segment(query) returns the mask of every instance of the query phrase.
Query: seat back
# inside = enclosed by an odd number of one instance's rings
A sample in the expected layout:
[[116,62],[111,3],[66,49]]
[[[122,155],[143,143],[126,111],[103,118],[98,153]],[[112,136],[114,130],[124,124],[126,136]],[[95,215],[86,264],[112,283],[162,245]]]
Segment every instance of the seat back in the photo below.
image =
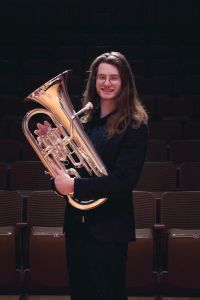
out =
[[191,190],[196,191],[200,190],[200,179],[199,181],[200,175],[200,162],[184,162],[186,163],[182,163],[179,170],[179,186],[181,190]]
[[153,272],[154,266],[154,249],[153,226],[156,221],[156,201],[152,193],[143,191],[134,191],[133,194],[133,200],[135,212],[136,228],[136,241],[130,242],[128,248],[128,259],[127,263],[126,284],[127,290],[130,295],[149,294],[153,294],[155,291],[156,283],[156,279]]
[[20,237],[18,234],[16,224],[22,220],[22,198],[20,194],[16,191],[12,191],[0,190],[0,267],[0,289],[1,293],[19,293],[21,286],[21,280],[22,276],[21,267],[21,248]]
[[175,164],[169,161],[165,162],[148,162],[146,161],[143,166],[143,168],[139,179],[135,189],[137,190],[144,191],[172,191],[176,190],[177,184],[177,173]]
[[45,175],[45,171],[44,167],[40,161],[16,161],[11,164],[10,177],[10,188],[13,190],[47,190],[51,189],[50,182],[50,177],[47,175]]
[[68,280],[66,256],[65,243],[65,239],[63,231],[64,214],[65,206],[65,198],[60,197],[52,191],[35,191],[28,196],[27,213],[28,232],[24,237],[25,252],[24,255],[24,264],[26,267],[24,288],[30,293],[62,293],[68,291],[69,285]]
[[163,263],[163,272],[161,278],[161,288],[164,293],[173,293],[175,292],[180,295],[200,293],[200,262],[199,258],[200,244],[200,198],[200,191],[185,191],[183,192],[169,192],[162,195],[161,202],[161,223],[166,226],[165,236],[163,238],[163,243],[162,247],[163,257],[165,261],[165,266]]

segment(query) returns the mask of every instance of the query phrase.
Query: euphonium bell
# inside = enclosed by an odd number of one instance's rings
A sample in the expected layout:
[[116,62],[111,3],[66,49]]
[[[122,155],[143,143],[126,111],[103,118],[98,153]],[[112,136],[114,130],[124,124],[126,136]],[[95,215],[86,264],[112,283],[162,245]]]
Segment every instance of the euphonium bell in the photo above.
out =
[[[92,103],[89,102],[83,109],[76,113],[69,97],[66,84],[67,76],[69,71],[67,70],[47,82],[26,97],[26,101],[33,101],[38,103],[43,107],[30,110],[25,116],[22,123],[23,130],[26,137],[32,147],[45,167],[50,176],[55,177],[56,175],[52,167],[52,163],[72,177],[80,177],[78,169],[83,168],[87,172],[88,176],[100,176],[107,175],[106,169],[102,161],[98,155],[92,143],[89,139],[85,132],[81,122],[78,116],[86,111],[84,110],[92,109]],[[46,134],[40,137],[40,143],[38,140],[31,132],[29,128],[29,124],[32,117],[39,114],[43,114],[49,117],[54,125]],[[105,202],[108,198],[102,198],[94,200],[80,200],[76,199],[71,195],[67,196],[69,202],[72,206],[81,210],[90,210],[100,205]],[[67,164],[70,163],[74,167],[67,169]]]

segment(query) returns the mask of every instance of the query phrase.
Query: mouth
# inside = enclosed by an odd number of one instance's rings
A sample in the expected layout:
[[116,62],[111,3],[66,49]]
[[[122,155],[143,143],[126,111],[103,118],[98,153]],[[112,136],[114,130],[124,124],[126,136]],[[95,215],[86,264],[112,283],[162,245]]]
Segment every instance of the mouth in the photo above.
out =
[[113,89],[109,89],[101,88],[101,91],[105,93],[111,93],[115,90]]

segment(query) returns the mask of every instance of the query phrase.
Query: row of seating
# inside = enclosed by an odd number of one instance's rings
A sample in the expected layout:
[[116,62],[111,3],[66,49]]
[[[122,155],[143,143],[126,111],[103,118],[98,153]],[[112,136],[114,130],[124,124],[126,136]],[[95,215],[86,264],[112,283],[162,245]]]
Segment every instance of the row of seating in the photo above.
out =
[[[168,96],[170,95],[146,95],[141,98],[141,100],[150,116],[150,121],[159,121],[170,120],[185,121],[185,128],[187,131],[187,126],[189,126],[188,122],[195,121],[195,120],[199,121],[200,111],[200,95],[189,95],[183,94],[185,95]],[[23,97],[20,97],[15,94],[10,95],[6,94],[0,96],[2,107],[0,114],[0,118],[1,123],[5,123],[9,121],[10,124],[5,124],[4,126],[10,127],[9,130],[13,131],[15,126],[20,126],[19,131],[21,131],[21,125],[16,122],[25,115],[27,111],[34,107],[38,107],[40,106],[34,103],[29,100],[29,103],[25,102],[24,101]],[[82,106],[81,102],[82,96],[72,94],[70,97],[76,111]]]
[[[159,59],[163,60],[168,59],[172,59],[183,62],[188,59],[199,58],[199,44],[197,40],[194,40],[192,44],[187,40],[166,40],[173,36],[171,36],[160,33],[160,35],[153,31],[152,32],[144,33],[138,30],[137,32],[123,33],[101,34],[100,31],[98,36],[94,34],[83,32],[85,33],[75,34],[57,32],[57,43],[53,42],[51,38],[48,41],[48,36],[44,37],[40,32],[35,32],[32,36],[31,43],[26,43],[26,48],[24,48],[24,41],[16,40],[4,41],[0,50],[0,55],[3,59],[8,60],[13,59],[17,62],[21,63],[23,61],[38,59],[48,59],[54,62],[55,60],[62,59],[79,59],[85,62],[104,52],[114,50],[118,50],[126,55],[129,59],[149,61],[155,59]],[[166,39],[163,42],[162,39]]]
[[[149,139],[146,158],[146,161],[171,161],[175,163],[188,162],[196,162],[200,161],[199,150],[200,152],[200,139],[182,140],[173,140],[168,143],[163,140],[157,139]],[[14,139],[0,139],[0,153],[1,161],[4,162],[10,163],[21,160],[23,161],[28,160],[38,160],[38,158],[34,151],[31,147],[26,141],[22,142]]]
[[152,95],[154,96],[148,95],[141,98],[142,102],[146,108],[149,114],[151,121],[159,120],[160,121],[169,120],[184,121],[183,126],[183,136],[190,136],[189,130],[192,123],[192,120],[199,119],[200,111],[200,101],[199,95],[188,95],[178,95],[174,96],[164,95]]
[[[139,93],[142,97],[148,95],[178,95],[185,94],[200,95],[200,75],[187,75],[185,74],[180,76],[173,76],[169,75],[163,76],[155,76],[151,77],[137,76],[135,78],[136,85]],[[1,95],[9,94],[19,95],[22,99],[46,82],[63,71],[71,69],[70,64],[62,63],[55,73],[49,74],[46,72],[42,74],[25,74],[22,76],[14,74],[3,74],[0,76],[0,80]],[[85,86],[85,79],[87,76],[87,71],[83,76],[79,76],[79,75],[75,73],[71,75],[68,81],[68,88],[70,95],[73,94],[78,95],[82,94],[83,90]]]
[[[159,192],[183,190],[200,190],[200,183],[199,179],[200,175],[200,162],[185,162],[179,165],[173,163],[169,161],[167,162],[149,162],[145,161],[136,189],[141,190]],[[51,189],[49,178],[45,173],[44,167],[40,161],[16,161],[11,164],[7,164],[2,162],[0,164],[0,188],[10,190],[24,190],[28,191],[33,190],[38,190]]]
[[[96,31],[114,33],[121,33],[146,29],[147,33],[152,31],[159,32],[161,27],[164,33],[167,31],[171,33],[174,38],[180,39],[179,35],[183,37],[192,35],[194,38],[194,33],[198,33],[197,28],[190,22],[193,22],[198,27],[199,23],[198,14],[199,10],[198,3],[194,2],[193,6],[183,1],[180,12],[179,2],[174,2],[170,7],[166,4],[161,5],[160,2],[151,1],[144,4],[139,1],[126,1],[126,5],[121,1],[115,1],[111,0],[108,4],[105,0],[101,4],[90,2],[85,3],[60,1],[58,7],[55,1],[43,1],[39,4],[35,4],[34,1],[30,1],[29,7],[25,1],[21,1],[19,5],[16,1],[10,0],[3,5],[4,10],[1,16],[3,21],[12,16],[8,9],[11,5],[18,15],[24,16],[24,21],[20,18],[9,24],[8,28],[12,28],[13,23],[13,30],[20,29],[25,24],[31,33],[41,31],[44,35],[45,29],[44,23],[48,25],[52,30],[51,34],[59,33],[59,28],[62,33],[67,32],[90,32],[95,33]],[[27,16],[33,11],[35,19],[31,21]],[[177,25],[177,15],[179,22]],[[150,33],[148,38],[152,37]],[[133,3],[135,8],[133,11]],[[77,24],[75,20],[79,21]]]
[[149,121],[149,138],[152,139],[163,140],[168,144],[172,141],[177,140],[181,141],[181,139],[183,143],[190,143],[189,139],[190,140],[197,140],[200,138],[199,133],[199,121],[184,121],[173,119],[171,120]]
[[[196,295],[200,292],[200,265],[199,261],[200,237],[200,192],[165,192],[158,203],[152,192],[134,191],[133,196],[135,211],[137,241],[130,243],[128,253],[127,276],[126,286],[129,294],[134,295]],[[0,190],[0,266],[0,289],[1,293],[11,292],[16,293],[69,293],[69,288],[65,255],[65,242],[62,230],[65,200],[51,191],[35,191],[25,198],[18,191],[6,191]],[[159,209],[161,217],[159,223],[157,219],[157,213]],[[26,218],[21,217],[26,210]]]
[[[151,116],[150,114],[149,129],[149,139],[158,139],[163,140],[168,143],[172,140],[179,140],[196,139],[200,139],[200,124],[199,120],[184,120],[184,115],[178,117],[173,119],[172,115],[171,113],[171,118],[164,120],[151,120]],[[0,139],[16,139],[22,141],[26,140],[22,129],[22,117],[9,115],[5,116],[6,112],[1,112],[5,115],[0,120]],[[154,99],[149,97],[144,99],[145,106],[146,106],[148,111],[155,113],[151,108],[154,104]],[[36,127],[36,123],[31,130],[32,133]],[[38,121],[42,122],[42,117]],[[200,108],[199,111],[196,106],[195,108],[200,112]],[[166,104],[164,101],[163,106]],[[181,107],[180,110],[184,110]],[[25,115],[25,110],[23,115]],[[161,106],[161,103],[158,104]],[[75,105],[78,107],[78,104]],[[19,112],[22,114],[22,111]],[[75,110],[78,111],[79,109]]]
[[[84,5],[82,2],[72,2],[60,1],[59,6],[55,5],[55,1],[45,1],[43,0],[40,5],[30,1],[29,7],[25,1],[20,2],[20,5],[17,5],[16,1],[9,1],[4,4],[4,8],[5,12],[2,16],[3,21],[13,15],[7,11],[11,5],[18,15],[25,16],[24,20],[16,19],[14,24],[18,29],[25,24],[29,28],[30,32],[41,29],[43,33],[45,28],[43,22],[51,28],[54,34],[57,29],[69,31],[70,29],[76,31],[85,29],[86,32],[96,30],[113,31],[119,30],[123,32],[129,29],[140,28],[146,26],[150,29],[163,26],[164,28],[171,29],[173,34],[173,27],[177,25],[177,14],[179,17],[179,26],[185,28],[186,25],[190,27],[192,20],[197,27],[199,23],[199,20],[195,13],[198,12],[198,6],[194,4],[193,6],[185,5],[183,4],[180,12],[178,3],[173,3],[172,7],[165,5],[161,6],[160,3],[154,2],[148,2],[144,5],[139,1],[134,1],[135,10],[133,10],[131,1],[126,1],[126,5],[120,1],[110,1],[110,4],[103,0],[101,7],[97,3],[89,2]],[[27,15],[33,12],[36,18],[31,22],[27,16]],[[79,24],[75,23],[75,19],[79,21]],[[53,16],[55,19],[54,23],[52,20]],[[169,16],[171,21],[169,24]],[[183,34],[180,29],[180,34]]]
[[[6,59],[0,60],[0,74],[9,74],[10,71],[13,74],[17,74],[22,77],[25,75],[32,75],[36,74],[53,76],[58,73],[63,69],[72,69],[75,74],[81,75],[85,74],[86,71],[89,66],[87,65],[90,56],[84,60],[79,53],[72,58],[69,57],[67,51],[69,49],[63,49],[61,48],[56,57],[56,55],[49,58],[45,57],[37,58],[33,58],[29,57],[24,59]],[[191,58],[182,58],[177,59],[173,58],[156,58],[158,59],[148,57],[148,59],[136,59],[130,58],[129,62],[135,76],[142,76],[146,77],[159,76],[168,76],[172,75],[177,76],[181,74],[188,75],[200,75],[199,67],[200,61],[199,59],[191,57]],[[65,55],[61,52],[66,50]],[[123,53],[123,49],[118,49]],[[131,53],[127,56],[131,57]],[[113,50],[118,50],[114,48]]]

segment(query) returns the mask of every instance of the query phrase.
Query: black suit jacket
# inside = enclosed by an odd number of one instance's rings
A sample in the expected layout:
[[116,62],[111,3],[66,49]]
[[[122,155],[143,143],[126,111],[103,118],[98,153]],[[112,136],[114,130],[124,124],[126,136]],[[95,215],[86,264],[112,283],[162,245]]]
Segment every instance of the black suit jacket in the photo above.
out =
[[[138,129],[134,128],[133,124],[130,124],[126,131],[120,134],[115,135],[109,139],[104,138],[102,132],[99,138],[101,138],[99,145],[96,145],[98,152],[106,166],[108,171],[108,176],[80,178],[75,178],[74,191],[74,197],[77,199],[91,198],[89,199],[108,197],[108,199],[105,203],[98,207],[89,211],[81,211],[69,205],[66,206],[64,230],[67,234],[73,235],[79,228],[78,220],[80,215],[85,214],[85,224],[91,233],[97,240],[119,242],[127,242],[135,239],[135,232],[134,211],[132,197],[132,192],[136,185],[145,159],[148,136],[148,128],[146,124],[142,124]],[[105,129],[105,124],[108,118],[105,119],[99,123],[95,121],[91,122],[86,130],[93,143],[98,144],[98,136],[99,128]]]

